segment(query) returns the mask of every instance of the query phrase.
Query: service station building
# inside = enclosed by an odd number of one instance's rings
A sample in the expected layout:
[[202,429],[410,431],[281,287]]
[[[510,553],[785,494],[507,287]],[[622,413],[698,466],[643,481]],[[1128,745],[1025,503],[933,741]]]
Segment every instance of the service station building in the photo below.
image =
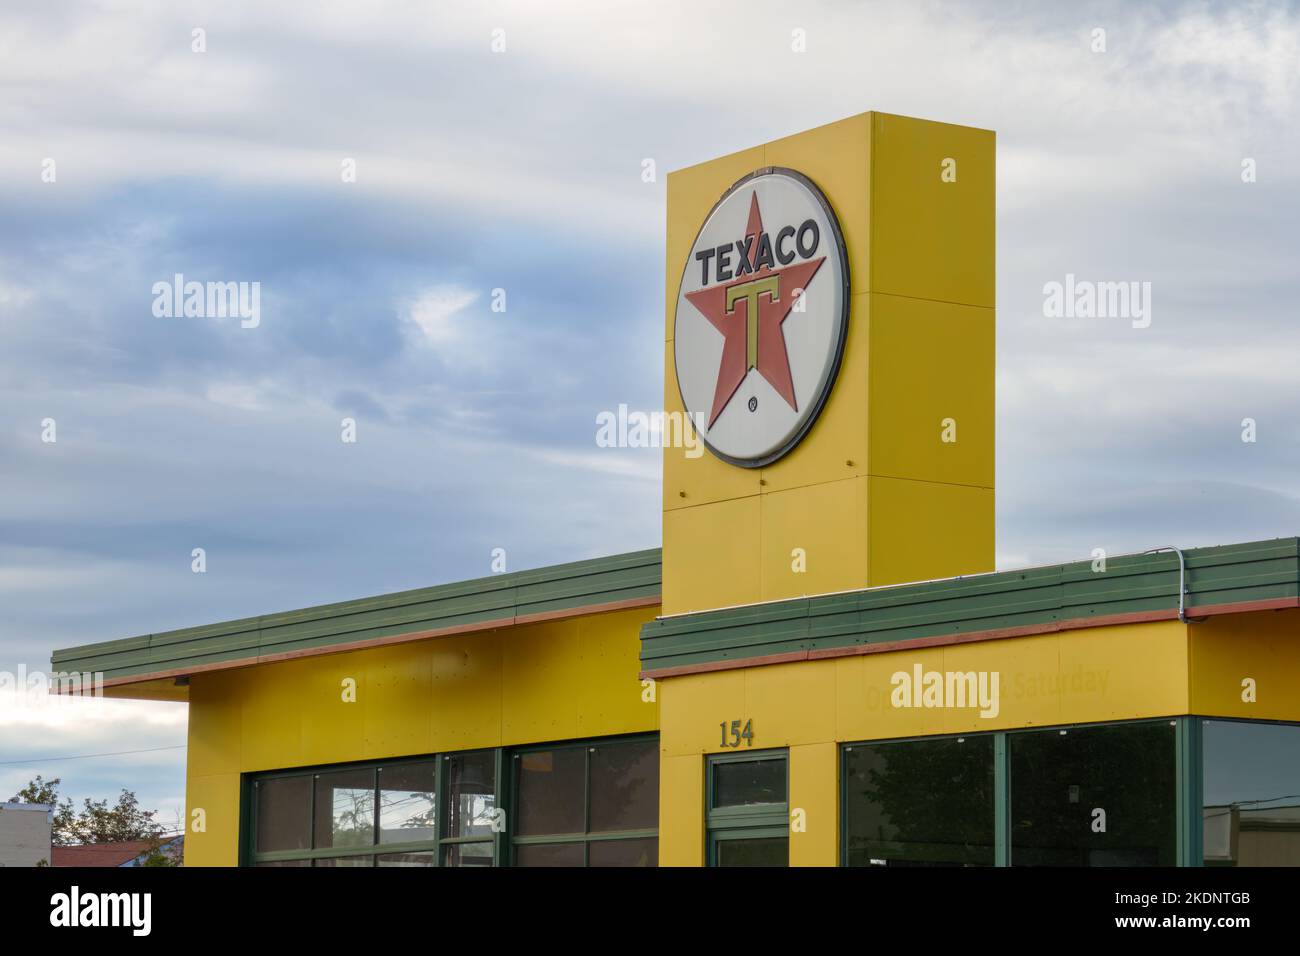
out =
[[688,168],[668,177],[664,410],[693,424],[707,448],[663,450],[663,548],[55,651],[55,671],[104,672],[107,696],[189,702],[186,865],[327,866],[1074,865],[1300,865],[1300,539],[1223,546],[1083,558],[1078,563],[994,572],[995,135],[988,131],[870,112]]

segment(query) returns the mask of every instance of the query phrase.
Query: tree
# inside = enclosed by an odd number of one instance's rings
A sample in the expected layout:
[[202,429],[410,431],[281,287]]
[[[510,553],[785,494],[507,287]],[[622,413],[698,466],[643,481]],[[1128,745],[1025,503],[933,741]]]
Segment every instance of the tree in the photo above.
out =
[[59,777],[46,782],[41,775],[37,775],[29,784],[12,797],[10,802],[48,805],[54,807],[51,837],[53,845],[64,846],[78,842],[74,836],[76,814],[71,799],[65,798],[60,804],[58,790],[61,781]]
[[73,833],[79,843],[103,843],[145,840],[159,840],[165,835],[165,828],[155,820],[156,811],[147,811],[140,808],[136,795],[131,790],[123,789],[115,806],[109,806],[107,800],[93,801],[85,797],[84,805],[73,826]]
[[59,800],[58,788],[61,782],[59,778],[46,781],[39,775],[13,797],[13,801],[55,806],[51,843],[57,846],[135,841],[150,841],[151,849],[146,865],[161,866],[174,865],[169,857],[159,850],[168,835],[166,828],[155,820],[156,811],[141,810],[136,795],[131,791],[123,788],[115,806],[109,806],[107,800],[93,801],[86,797],[80,813],[75,811],[71,799]]

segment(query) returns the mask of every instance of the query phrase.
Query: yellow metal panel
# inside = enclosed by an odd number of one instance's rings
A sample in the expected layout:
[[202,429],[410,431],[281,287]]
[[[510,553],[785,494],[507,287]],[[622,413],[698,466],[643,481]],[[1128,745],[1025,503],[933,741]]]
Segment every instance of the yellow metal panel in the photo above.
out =
[[809,177],[827,197],[835,213],[844,236],[853,288],[864,293],[869,289],[871,198],[871,113],[864,113],[768,143],[765,148],[765,165],[791,168]]
[[507,632],[495,631],[433,640],[425,646],[431,657],[432,673],[432,693],[427,709],[413,718],[424,717],[431,722],[431,751],[442,751],[475,749],[499,745],[502,738],[502,646]]
[[[790,781],[789,804],[792,816],[792,831],[790,837],[790,866],[837,866],[839,854],[839,748],[834,742],[791,746],[789,753],[789,777]],[[801,830],[798,814],[802,811]]]
[[511,740],[532,741],[558,740],[583,736],[581,713],[585,695],[577,692],[581,646],[577,623],[573,621],[558,621],[517,628],[502,645],[502,734]]
[[840,370],[824,407],[796,450],[761,471],[762,481],[761,492],[768,494],[802,486],[868,474],[869,457],[868,440],[870,329],[870,295],[852,295],[848,330]]
[[1063,632],[1060,638],[1059,671],[1062,722],[1091,722],[1188,713],[1187,626],[1173,620]]
[[[988,307],[994,307],[995,233],[995,134],[991,131],[876,113],[872,133],[872,291]],[[956,182],[944,182],[941,177],[944,159],[956,159]]]
[[173,677],[105,687],[103,693],[104,698],[117,699],[155,700],[181,702],[189,700],[189,685],[177,685]]
[[[354,652],[305,659],[307,671],[304,683],[299,689],[301,712],[301,762],[305,764],[322,764],[344,760],[367,759],[377,755],[367,745],[365,731],[365,712],[371,705],[372,686],[366,658]],[[355,681],[355,703],[344,701],[344,680]],[[385,649],[377,649],[370,657],[381,655]]]
[[835,668],[837,691],[836,739],[841,742],[927,735],[943,732],[942,712],[926,708],[896,707],[892,705],[893,675],[900,671],[909,671],[918,663],[925,671],[942,668],[943,653],[941,648],[912,651],[871,654],[816,662],[818,666]]
[[[303,757],[302,726],[305,709],[314,711],[317,703],[307,704],[303,698],[303,688],[308,678],[307,660],[294,660],[275,664],[241,669],[235,690],[242,702],[241,747],[242,769],[246,772],[296,766],[308,763]],[[206,773],[208,768],[199,767],[197,772]]]
[[1063,722],[1060,671],[1060,650],[1058,634],[1047,634],[1026,637],[944,646],[940,671],[958,673],[969,672],[999,673],[999,697],[996,716],[983,717],[978,709],[947,707],[937,712],[943,716],[943,730],[948,733],[1049,725]]
[[868,527],[870,546],[868,564],[871,585],[896,584],[994,570],[994,493],[992,489],[899,479],[870,477]]
[[872,475],[971,485],[993,488],[994,478],[995,331],[993,310],[896,296],[872,295],[870,309],[871,362],[870,377],[870,470]]
[[[238,862],[240,826],[239,819],[240,778],[238,774],[191,775],[187,775],[186,799],[187,807],[184,859],[185,866],[236,866]],[[203,832],[195,832],[195,810],[202,811]]]
[[[899,651],[837,659],[837,739],[842,742],[947,733],[977,732],[1059,724],[1156,717],[1187,712],[1185,645],[1178,622],[1155,622],[1065,631],[1057,633],[949,645],[917,651]],[[891,702],[892,676],[899,671],[912,673],[918,663],[924,672],[998,673],[997,716],[982,717],[979,708],[895,708]]]
[[193,675],[189,689],[187,765],[201,767],[209,774],[224,773],[239,773],[241,769],[242,712],[237,695],[231,691],[239,678],[239,672],[216,672]]
[[760,498],[754,496],[666,512],[664,516],[664,545],[662,614],[671,614],[758,601],[761,594],[760,558]]
[[757,146],[672,172],[667,177],[666,285],[665,289],[666,321],[665,341],[672,340],[676,306],[687,257],[705,219],[725,191],[739,179],[765,165],[763,146]]
[[660,681],[658,690],[660,703],[661,745],[663,752],[674,755],[722,752],[720,724],[747,717],[746,670],[732,670],[713,673],[682,676]]
[[662,755],[660,768],[659,835],[659,866],[702,866],[704,861],[704,758],[697,753],[677,756]]
[[404,644],[382,649],[383,653],[361,656],[360,661],[365,665],[367,689],[362,716],[366,751],[373,756],[388,756],[427,752],[434,750],[429,722],[414,717],[428,712],[432,688],[432,663],[428,648],[419,644]]
[[746,669],[744,712],[736,715],[744,721],[753,718],[754,748],[783,747],[801,743],[835,740],[836,688],[835,674],[833,667],[809,666],[809,662],[799,662]]
[[[1191,712],[1204,715],[1290,721],[1300,721],[1300,614],[1300,608],[1210,617],[1189,627]],[[1254,683],[1254,703],[1243,699],[1247,678]]]
[[581,653],[572,695],[581,701],[580,717],[584,736],[600,736],[621,733],[645,732],[658,730],[657,686],[652,699],[647,700],[639,677],[640,625],[648,618],[644,610],[638,609],[584,617],[577,620]]
[[811,485],[761,497],[762,599],[769,600],[852,589],[867,579],[868,542],[867,527],[867,478],[851,478],[845,480]]

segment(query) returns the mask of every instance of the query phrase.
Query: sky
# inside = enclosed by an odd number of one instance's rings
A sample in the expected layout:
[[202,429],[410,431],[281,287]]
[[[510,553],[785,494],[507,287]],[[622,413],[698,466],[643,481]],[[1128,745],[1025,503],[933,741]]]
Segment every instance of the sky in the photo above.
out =
[[[1001,569],[1174,544],[1189,547],[1294,535],[1300,528],[1297,360],[1300,10],[1290,3],[602,3],[68,2],[0,5],[0,671],[46,670],[53,649],[484,575],[497,547],[513,570],[660,545],[660,458],[654,449],[597,448],[595,418],[601,410],[662,408],[663,254],[667,171],[871,109],[997,130],[997,562]],[[78,802],[131,788],[169,824],[183,810],[185,705],[111,701],[38,702],[0,694],[0,801],[40,773]],[[186,279],[260,283],[260,323],[154,314],[154,283]],[[1044,286],[1067,279],[1150,283],[1150,321],[1045,316]],[[356,420],[357,442],[340,441],[341,419]],[[191,572],[192,549],[205,549],[207,572]]]

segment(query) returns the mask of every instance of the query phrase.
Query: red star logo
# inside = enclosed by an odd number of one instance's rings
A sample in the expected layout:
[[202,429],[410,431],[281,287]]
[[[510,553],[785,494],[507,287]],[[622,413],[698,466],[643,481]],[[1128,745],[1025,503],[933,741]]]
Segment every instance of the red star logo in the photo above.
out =
[[[761,266],[758,262],[760,242],[763,230],[756,190],[752,195],[744,243],[737,244],[747,265],[738,269],[739,276],[732,281],[687,293],[686,298],[724,337],[724,345],[708,427],[712,426],[752,368],[756,369],[796,412],[797,408],[785,339],[782,327],[795,302],[795,290],[804,290],[826,258],[822,257],[775,269],[770,264],[771,252]],[[751,308],[757,313],[751,322]]]

